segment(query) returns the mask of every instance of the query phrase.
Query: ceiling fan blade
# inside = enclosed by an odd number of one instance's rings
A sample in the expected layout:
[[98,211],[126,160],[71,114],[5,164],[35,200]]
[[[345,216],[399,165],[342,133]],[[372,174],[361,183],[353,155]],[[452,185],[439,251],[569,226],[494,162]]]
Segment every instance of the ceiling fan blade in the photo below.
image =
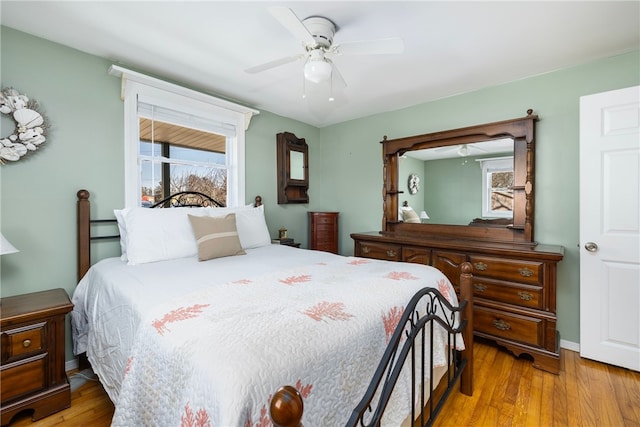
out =
[[275,60],[245,69],[245,72],[251,74],[258,73],[270,69],[275,68],[282,65],[293,62],[302,58],[306,55],[303,54],[295,55]]
[[316,42],[312,35],[291,9],[284,7],[274,6],[269,8],[269,12],[292,34],[306,46],[310,45],[315,47]]
[[398,54],[404,52],[404,44],[403,39],[395,37],[396,38],[392,38],[364,41],[348,42],[337,45],[331,48],[331,52],[335,55],[357,55],[380,54]]

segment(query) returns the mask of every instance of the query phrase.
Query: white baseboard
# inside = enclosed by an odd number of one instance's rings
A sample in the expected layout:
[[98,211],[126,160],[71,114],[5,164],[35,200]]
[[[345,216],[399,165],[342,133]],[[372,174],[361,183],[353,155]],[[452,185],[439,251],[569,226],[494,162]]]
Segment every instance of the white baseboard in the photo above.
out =
[[561,339],[560,340],[560,347],[566,349],[576,352],[580,353],[580,347],[579,343],[569,341]]
[[66,361],[65,364],[65,371],[68,372],[78,368],[78,362],[77,358],[74,358],[74,359]]

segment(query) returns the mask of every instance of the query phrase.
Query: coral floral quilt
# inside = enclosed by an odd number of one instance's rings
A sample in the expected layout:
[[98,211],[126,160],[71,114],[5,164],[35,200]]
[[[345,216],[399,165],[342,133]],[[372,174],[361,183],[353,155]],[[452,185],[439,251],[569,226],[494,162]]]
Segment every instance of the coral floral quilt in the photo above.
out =
[[[406,304],[417,290],[429,285],[438,289],[454,304],[458,304],[452,286],[438,270],[420,265],[394,263],[350,257],[336,257],[325,261],[257,276],[249,274],[244,278],[193,292],[154,307],[141,322],[127,360],[113,422],[113,426],[234,426],[247,427],[270,426],[268,408],[271,396],[281,385],[294,385],[305,398],[304,425],[310,427],[344,425],[364,393]],[[399,425],[410,411],[408,382],[398,384],[386,413],[387,425]],[[446,364],[446,334],[437,332],[436,341],[440,344],[434,353],[435,365]]]

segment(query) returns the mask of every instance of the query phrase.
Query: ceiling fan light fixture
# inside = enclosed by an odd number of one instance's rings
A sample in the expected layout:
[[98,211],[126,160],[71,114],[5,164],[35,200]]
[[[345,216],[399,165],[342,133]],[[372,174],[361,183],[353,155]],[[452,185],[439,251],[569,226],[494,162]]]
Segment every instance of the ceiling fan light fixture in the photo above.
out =
[[311,82],[315,83],[319,83],[327,80],[331,77],[332,67],[329,63],[323,59],[321,60],[309,60],[305,65],[304,69],[304,73],[305,79]]

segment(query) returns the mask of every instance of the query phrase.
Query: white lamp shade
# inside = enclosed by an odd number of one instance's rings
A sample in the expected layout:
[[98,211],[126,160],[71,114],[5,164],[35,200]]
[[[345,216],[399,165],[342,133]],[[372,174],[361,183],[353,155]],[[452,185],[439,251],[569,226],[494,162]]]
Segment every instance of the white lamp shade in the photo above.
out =
[[420,214],[420,218],[424,220],[425,219],[429,219],[429,217],[426,212],[427,211],[421,211]]
[[1,233],[0,235],[0,255],[15,253],[20,251],[14,247]]
[[310,60],[305,64],[304,71],[304,75],[307,80],[315,83],[319,83],[327,80],[331,77],[332,67],[329,63],[323,60]]

